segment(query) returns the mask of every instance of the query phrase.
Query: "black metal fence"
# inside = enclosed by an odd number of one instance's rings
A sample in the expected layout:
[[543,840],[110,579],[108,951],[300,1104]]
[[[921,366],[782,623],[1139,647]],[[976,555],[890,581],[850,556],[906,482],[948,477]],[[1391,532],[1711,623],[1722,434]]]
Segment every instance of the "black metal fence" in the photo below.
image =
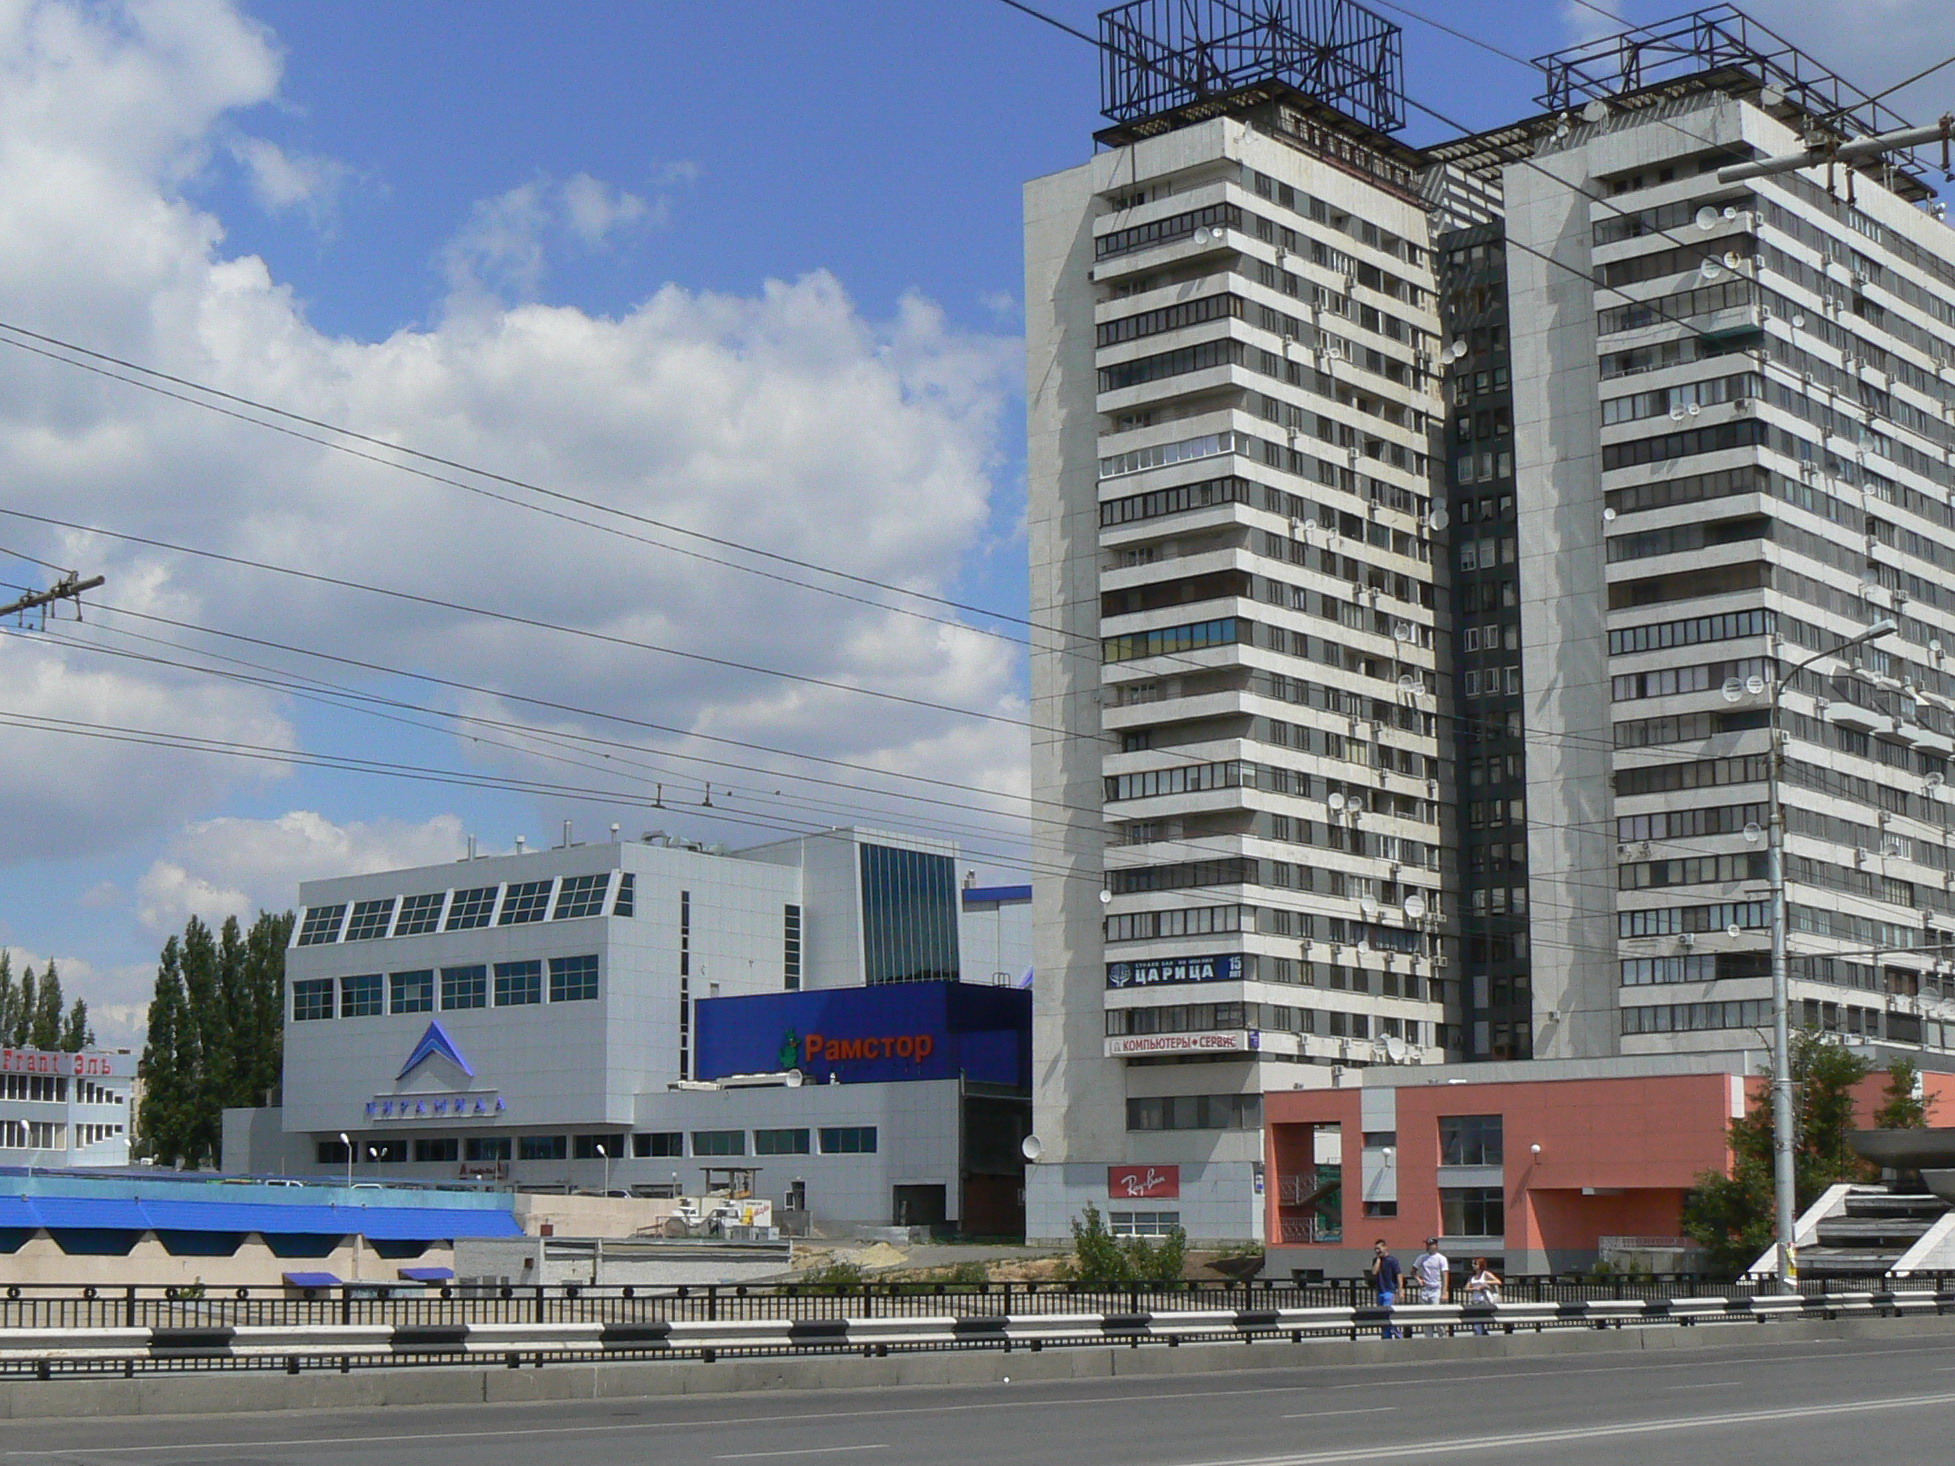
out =
[[[394,1285],[348,1284],[310,1289],[249,1287],[13,1285],[0,1289],[0,1331],[101,1328],[262,1327],[685,1322],[838,1318],[967,1317],[1367,1306],[1376,1294],[1362,1278],[1104,1285],[1048,1282],[625,1286],[452,1285],[405,1291]],[[1685,1276],[1558,1277],[1507,1276],[1500,1295],[1509,1302],[1562,1302],[1698,1296],[1757,1297],[1785,1292],[1776,1277],[1762,1276],[1723,1284]],[[1806,1283],[1807,1294],[1857,1291],[1894,1285],[1888,1280],[1830,1279]],[[1909,1288],[1948,1291],[1955,1274],[1936,1273],[1907,1278]]]

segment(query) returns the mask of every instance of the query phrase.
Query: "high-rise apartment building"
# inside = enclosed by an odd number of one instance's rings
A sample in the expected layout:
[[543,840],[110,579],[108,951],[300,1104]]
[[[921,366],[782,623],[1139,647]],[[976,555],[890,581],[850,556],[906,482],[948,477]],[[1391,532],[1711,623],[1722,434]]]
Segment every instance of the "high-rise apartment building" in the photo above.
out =
[[[1756,1049],[1770,1022],[1768,845],[1772,695],[1781,696],[1793,1021],[1931,1052],[1955,1047],[1955,1016],[1935,964],[1955,916],[1946,776],[1954,748],[1955,514],[1950,505],[1955,391],[1955,240],[1903,158],[1721,182],[1720,171],[1754,158],[1800,153],[1811,137],[1891,131],[1900,120],[1728,6],[1544,58],[1544,115],[1433,150],[1437,177],[1468,178],[1495,206],[1437,236],[1453,370],[1448,445],[1461,738],[1462,1042],[1470,1059]],[[1885,617],[1899,629],[1866,646],[1829,653]]]
[[1223,84],[1180,85],[1202,44],[1186,9],[1142,3],[1106,13],[1104,33],[1167,48],[1148,64],[1108,65],[1103,152],[1026,190],[1034,619],[1051,630],[1034,659],[1036,846],[1041,867],[1065,869],[1035,897],[1037,1102],[1043,1154],[1027,1185],[1030,1234],[1053,1237],[1089,1201],[1134,1233],[1178,1224],[1196,1238],[1255,1235],[1262,1189],[1261,1094],[1329,1082],[1343,1065],[1440,1059],[1453,1039],[1443,995],[1442,821],[1450,780],[1437,621],[1446,596],[1433,550],[1431,442],[1443,419],[1434,279],[1419,155],[1389,136],[1400,120],[1397,29],[1365,14],[1327,50],[1276,29],[1244,41]]
[[[1955,898],[1947,761],[1955,752],[1955,241],[1903,156],[1720,182],[1720,169],[1901,125],[1881,106],[1727,5],[1544,58],[1539,114],[1421,151],[1401,144],[1397,30],[1348,1],[1245,11],[1219,0],[1203,7],[1127,4],[1102,16],[1106,129],[1089,164],[1030,184],[1026,194],[1033,612],[1048,641],[1034,656],[1036,843],[1048,879],[1035,903],[1038,1163],[1027,1180],[1031,1234],[1052,1237],[1089,1201],[1137,1233],[1177,1224],[1196,1237],[1256,1235],[1261,1092],[1349,1082],[1364,1065],[1760,1051],[1770,1031],[1768,844],[1773,700],[1780,700],[1793,1021],[1947,1062],[1955,1047],[1955,977],[1944,977]],[[1317,1156],[1319,1176],[1349,1162],[1377,1216],[1392,1215],[1390,1119],[1382,1107],[1363,1156]],[[1883,617],[1896,632],[1834,654]]]

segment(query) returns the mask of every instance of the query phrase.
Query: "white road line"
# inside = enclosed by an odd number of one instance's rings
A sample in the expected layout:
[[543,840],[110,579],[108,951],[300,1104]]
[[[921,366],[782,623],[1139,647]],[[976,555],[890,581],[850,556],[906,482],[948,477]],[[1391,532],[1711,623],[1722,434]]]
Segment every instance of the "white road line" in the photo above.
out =
[[841,1453],[855,1451],[870,1451],[890,1448],[885,1444],[859,1444],[726,1454],[718,1455],[712,1459],[726,1461]]
[[1692,1390],[1712,1388],[1736,1388],[1739,1382],[1733,1381],[1711,1381],[1707,1382],[1691,1383],[1666,1387],[1671,1390]]
[[1587,1441],[1598,1438],[1672,1433],[1879,1411],[1955,1405],[1955,1393],[1882,1398],[1830,1405],[1808,1405],[1612,1425],[1596,1425],[1489,1436],[1392,1443],[1291,1455],[1215,1460],[1186,1466],[1333,1466],[1348,1463],[1494,1451],[1510,1451],[1522,1447]]
[[1288,1420],[1314,1419],[1334,1416],[1344,1416],[1374,1413],[1396,1413],[1400,1408],[1395,1406],[1355,1408],[1318,1411],[1283,1415],[1281,1419]]

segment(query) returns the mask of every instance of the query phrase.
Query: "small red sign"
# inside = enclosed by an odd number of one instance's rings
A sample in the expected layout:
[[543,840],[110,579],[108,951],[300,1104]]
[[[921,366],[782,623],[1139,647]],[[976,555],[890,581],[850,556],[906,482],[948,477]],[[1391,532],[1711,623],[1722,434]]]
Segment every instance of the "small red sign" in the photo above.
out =
[[1145,1166],[1128,1165],[1108,1167],[1108,1195],[1115,1200],[1170,1199],[1179,1197],[1179,1165]]

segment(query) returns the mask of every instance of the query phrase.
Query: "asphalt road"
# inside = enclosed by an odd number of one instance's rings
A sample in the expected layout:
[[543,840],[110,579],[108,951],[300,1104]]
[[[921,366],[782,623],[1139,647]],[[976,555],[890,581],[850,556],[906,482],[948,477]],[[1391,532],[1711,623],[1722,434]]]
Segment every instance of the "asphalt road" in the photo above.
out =
[[1636,1466],[1773,1462],[1773,1466],[1870,1461],[1892,1466],[1955,1460],[1955,1341],[1800,1341],[1694,1349],[1677,1354],[1432,1362],[1030,1384],[311,1413],[233,1417],[9,1422],[0,1462],[68,1466],[367,1466],[646,1466],[650,1463],[780,1463],[784,1466],[967,1466],[1050,1462],[1073,1466],[1313,1466],[1366,1461]]

